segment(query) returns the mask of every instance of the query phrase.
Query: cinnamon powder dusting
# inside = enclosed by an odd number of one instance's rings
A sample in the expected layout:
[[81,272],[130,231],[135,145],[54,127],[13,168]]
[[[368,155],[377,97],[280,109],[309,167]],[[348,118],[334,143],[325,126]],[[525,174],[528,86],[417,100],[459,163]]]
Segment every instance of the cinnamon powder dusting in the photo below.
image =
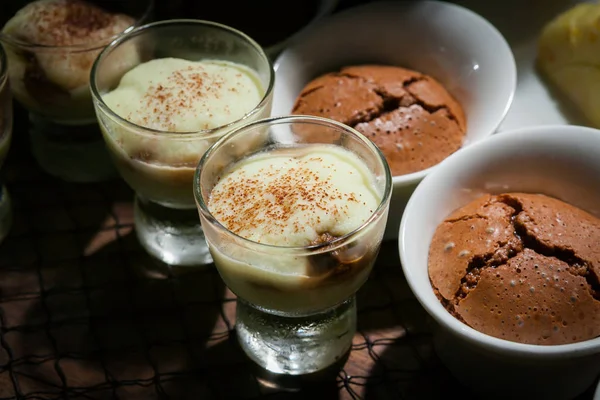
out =
[[7,24],[9,35],[13,34],[23,40],[37,44],[55,46],[66,46],[87,44],[108,39],[122,32],[134,23],[133,19],[125,15],[110,13],[93,4],[80,0],[43,0],[31,3],[17,13],[14,20]]
[[204,59],[196,61],[167,57],[155,59],[141,63],[123,75],[117,88],[102,97],[107,105],[118,114],[129,121],[147,128],[170,132],[193,132],[221,128],[242,118],[258,106],[264,94],[261,83],[254,70],[243,65],[223,60]]
[[[164,84],[151,85],[143,97],[143,101],[148,110],[154,111],[142,117],[143,125],[148,126],[159,125],[171,131],[178,131],[176,124],[172,121],[173,117],[194,114],[197,107],[195,103],[201,99],[205,104],[213,100],[218,100],[221,96],[222,88],[227,83],[224,76],[215,72],[208,73],[202,65],[198,64],[171,73]],[[212,127],[207,123],[200,129],[208,129]],[[230,110],[226,107],[223,112],[231,114]]]
[[321,156],[307,156],[302,158],[288,158],[271,162],[265,157],[260,167],[252,166],[252,160],[248,164],[251,168],[245,169],[243,165],[220,180],[212,191],[209,203],[209,208],[218,221],[233,233],[260,242],[266,242],[275,239],[279,241],[288,241],[290,237],[301,237],[303,242],[290,245],[308,245],[324,234],[342,235],[348,232],[335,232],[337,225],[355,217],[357,207],[364,211],[365,219],[372,214],[373,199],[363,195],[359,182],[347,184],[358,174],[350,169],[344,169]]

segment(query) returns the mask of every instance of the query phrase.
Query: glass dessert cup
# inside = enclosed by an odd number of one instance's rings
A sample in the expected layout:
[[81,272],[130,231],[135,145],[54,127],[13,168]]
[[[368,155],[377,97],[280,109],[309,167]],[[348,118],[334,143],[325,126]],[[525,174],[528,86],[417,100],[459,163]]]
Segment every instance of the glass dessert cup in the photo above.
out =
[[[199,266],[213,262],[196,211],[192,185],[195,169],[204,152],[223,135],[244,123],[266,117],[270,114],[274,76],[272,65],[260,46],[244,34],[221,24],[196,20],[171,20],[149,24],[133,30],[111,43],[99,56],[92,69],[91,87],[98,120],[109,151],[122,177],[136,192],[134,221],[138,239],[147,252],[164,263],[176,266]],[[227,61],[239,64],[253,71],[264,89],[264,95],[258,104],[241,118],[213,129],[190,132],[173,132],[150,129],[133,123],[117,114],[107,106],[102,96],[117,86],[122,76],[134,67],[148,61],[168,57],[197,61],[206,59]],[[130,64],[119,63],[123,53],[133,55],[129,60],[136,60]]]
[[[238,296],[236,329],[239,343],[249,358],[271,373],[290,375],[306,375],[326,370],[344,356],[350,348],[356,328],[356,307],[355,294],[367,279],[379,251],[386,223],[391,191],[391,178],[388,166],[382,154],[373,143],[352,128],[324,118],[303,116],[288,116],[266,119],[249,124],[233,131],[210,148],[199,163],[194,180],[194,191],[204,232],[217,268],[226,285]],[[373,179],[378,198],[378,205],[359,227],[341,236],[332,237],[313,245],[302,247],[278,246],[249,240],[229,230],[215,218],[208,206],[212,191],[224,170],[233,164],[249,156],[278,149],[300,148],[308,144],[333,144],[347,150],[365,163]],[[318,130],[320,134],[302,135],[308,131]]]
[[[7,73],[7,57],[1,45],[0,47],[0,167],[1,167],[9,150],[12,132],[12,122],[13,118],[12,107],[12,103]],[[12,212],[10,198],[6,189],[3,185],[0,185],[0,242],[4,239],[9,232],[12,220]]]
[[[5,47],[9,63],[8,71],[13,97],[28,111],[30,124],[29,133],[32,153],[42,169],[49,174],[69,182],[96,182],[115,178],[117,173],[108,153],[97,124],[89,86],[90,70],[95,59],[103,48],[120,34],[149,21],[153,8],[153,0],[84,0],[109,12],[123,14],[122,20],[112,22],[119,34],[111,34],[104,38],[91,33],[88,40],[79,37],[78,44],[42,44],[21,38],[22,31],[0,31],[0,42]],[[12,19],[18,11],[35,2],[18,0],[7,2],[3,13]],[[89,27],[99,23],[102,18],[83,12],[77,17],[73,17],[73,24],[84,24]],[[57,33],[51,32],[43,36],[59,38],[64,32]],[[6,29],[7,20],[0,22]],[[40,28],[41,33],[47,28]],[[28,24],[21,22],[21,26]]]

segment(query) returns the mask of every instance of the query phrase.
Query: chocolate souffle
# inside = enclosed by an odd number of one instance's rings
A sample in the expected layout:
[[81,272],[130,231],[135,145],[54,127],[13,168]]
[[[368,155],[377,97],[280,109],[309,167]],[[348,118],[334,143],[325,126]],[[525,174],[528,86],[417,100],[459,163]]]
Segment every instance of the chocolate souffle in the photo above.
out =
[[486,195],[452,213],[437,229],[432,240],[429,255],[429,274],[432,285],[438,297],[451,314],[476,330],[495,337],[525,344],[556,345],[584,341],[600,336],[600,220],[585,211],[553,198],[538,194],[510,193],[498,195]]
[[435,78],[418,72],[394,66],[374,65],[361,65],[348,67],[318,77],[306,85],[298,97],[292,110],[292,114],[311,115],[329,118],[353,127],[366,136],[380,148],[386,158],[393,176],[408,174],[425,169],[437,164],[460,148],[463,144],[466,128],[466,120],[462,107]]

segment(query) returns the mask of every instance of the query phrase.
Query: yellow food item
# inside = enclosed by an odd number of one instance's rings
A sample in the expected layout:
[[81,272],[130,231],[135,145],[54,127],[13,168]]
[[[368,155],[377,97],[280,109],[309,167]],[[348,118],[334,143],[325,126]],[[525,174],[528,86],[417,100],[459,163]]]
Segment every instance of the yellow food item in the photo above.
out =
[[581,3],[561,14],[547,24],[542,31],[539,42],[538,55],[538,63],[541,70],[548,78],[582,113],[595,126],[600,128],[600,3]]

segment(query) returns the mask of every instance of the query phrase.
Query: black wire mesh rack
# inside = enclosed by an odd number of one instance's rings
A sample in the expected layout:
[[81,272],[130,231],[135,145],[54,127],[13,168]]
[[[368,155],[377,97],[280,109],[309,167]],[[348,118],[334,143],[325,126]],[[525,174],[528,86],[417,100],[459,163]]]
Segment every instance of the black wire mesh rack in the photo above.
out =
[[[410,291],[402,275],[395,243],[385,243],[371,277],[358,294],[359,326],[349,358],[332,379],[303,384],[293,393],[268,385],[257,369],[238,348],[235,337],[235,297],[223,284],[214,267],[176,270],[161,266],[147,257],[138,244],[132,226],[132,191],[121,181],[93,184],[68,184],[41,173],[30,154],[23,120],[17,120],[10,155],[2,174],[13,200],[14,221],[11,233],[0,246],[0,399],[275,399],[300,398],[355,399],[431,399],[456,396],[466,399],[474,397],[458,384],[440,363],[433,350],[427,316]],[[592,399],[591,389],[582,399]]]
[[[98,184],[68,184],[46,176],[37,169],[24,141],[15,140],[5,172],[6,181],[14,204],[14,223],[11,233],[0,247],[0,398],[11,399],[89,398],[253,398],[290,395],[262,386],[256,378],[251,364],[237,347],[234,336],[235,298],[223,285],[215,269],[170,270],[150,260],[140,248],[132,231],[131,191],[120,181]],[[422,314],[401,278],[395,254],[381,257],[394,265],[388,269],[380,266],[360,296],[361,327],[347,366],[329,386],[333,393],[343,393],[350,398],[359,396],[371,382],[386,385],[398,382],[397,390],[404,391],[430,368],[438,368],[431,360],[428,334],[417,325],[409,325],[421,320]],[[395,348],[399,354],[387,353],[387,348]]]

